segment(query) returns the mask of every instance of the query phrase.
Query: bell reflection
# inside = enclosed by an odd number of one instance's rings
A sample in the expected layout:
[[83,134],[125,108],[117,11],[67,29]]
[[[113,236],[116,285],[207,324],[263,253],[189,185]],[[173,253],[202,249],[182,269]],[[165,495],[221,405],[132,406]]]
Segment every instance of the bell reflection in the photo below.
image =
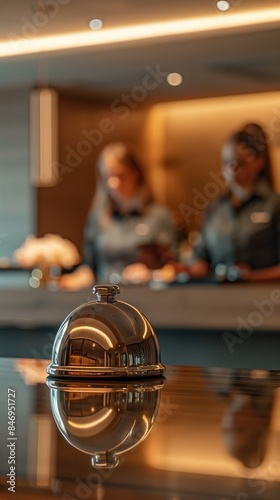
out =
[[157,414],[160,402],[160,391],[164,384],[164,379],[134,383],[117,382],[108,384],[94,383],[96,384],[68,382],[47,379],[47,384],[50,389],[50,398],[53,417],[60,431],[66,440],[73,446],[83,452],[90,454],[92,466],[98,468],[111,468],[118,465],[120,455],[132,449],[145,439],[151,430]]

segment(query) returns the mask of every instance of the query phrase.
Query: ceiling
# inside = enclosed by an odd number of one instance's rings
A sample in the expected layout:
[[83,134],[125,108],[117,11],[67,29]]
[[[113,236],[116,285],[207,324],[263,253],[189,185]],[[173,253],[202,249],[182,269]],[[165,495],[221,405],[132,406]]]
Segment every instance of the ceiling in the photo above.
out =
[[[267,91],[280,89],[280,22],[268,24],[207,32],[169,36],[139,40],[38,54],[19,56],[15,53],[10,57],[2,58],[0,49],[0,88],[12,88],[19,87],[32,88],[42,84],[57,87],[63,91],[109,101],[125,93],[130,94],[137,87],[142,86],[148,71],[158,69],[162,74],[155,89],[148,89],[146,97],[147,101],[157,102],[161,101]],[[42,0],[38,2],[33,0],[0,0],[0,42],[19,43],[30,36],[31,30],[35,39],[80,31],[89,31],[88,23],[91,18],[101,18],[106,29],[129,25],[205,17],[221,17],[229,14],[218,11],[214,0],[144,0],[140,2],[131,0]],[[257,9],[279,8],[279,0],[231,0],[231,13],[253,12]],[[183,83],[176,88],[167,83],[165,75],[170,72],[182,73]]]

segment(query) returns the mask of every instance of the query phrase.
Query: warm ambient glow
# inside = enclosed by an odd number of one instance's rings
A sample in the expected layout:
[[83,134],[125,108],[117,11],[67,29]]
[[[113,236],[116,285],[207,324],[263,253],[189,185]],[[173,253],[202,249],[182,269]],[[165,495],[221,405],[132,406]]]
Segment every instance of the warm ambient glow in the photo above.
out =
[[114,412],[114,410],[109,408],[102,408],[95,416],[91,415],[87,417],[75,417],[75,421],[73,418],[68,419],[68,423],[70,427],[83,430],[87,429],[91,429],[98,426],[108,419],[110,417],[111,417]]
[[188,18],[148,24],[139,24],[91,32],[93,31],[74,32],[55,36],[31,38],[24,37],[19,32],[18,36],[11,37],[6,41],[0,43],[0,57],[11,57],[26,54],[32,54],[92,46],[94,46],[160,37],[164,37],[203,32],[210,32],[214,30],[222,30],[232,28],[240,28],[260,24],[280,22],[280,8],[266,9],[244,12],[228,12],[226,16],[217,15],[213,16],[194,18]]
[[[58,97],[56,91],[48,88],[36,89],[31,92],[30,99],[30,176],[32,184],[36,186],[53,186],[58,182],[57,174],[54,170],[53,166],[57,159],[58,155],[57,130]],[[39,285],[33,275],[29,284],[35,288]]]
[[114,346],[111,340],[108,335],[108,333],[105,333],[101,330],[96,327],[88,325],[86,326],[82,326],[82,325],[72,329],[72,334],[78,332],[78,335],[81,331],[85,331],[85,335],[88,334],[90,338],[92,335],[96,334],[100,343],[101,343],[102,339],[105,343],[105,348],[113,348]]

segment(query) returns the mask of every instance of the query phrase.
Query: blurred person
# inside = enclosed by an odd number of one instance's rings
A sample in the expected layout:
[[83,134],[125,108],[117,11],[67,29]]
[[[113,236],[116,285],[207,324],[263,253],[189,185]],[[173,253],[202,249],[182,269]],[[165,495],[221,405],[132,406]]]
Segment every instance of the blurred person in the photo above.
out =
[[222,435],[225,446],[230,455],[242,462],[242,464],[248,468],[255,468],[261,465],[267,452],[271,423],[274,399],[274,390],[273,383],[268,379],[259,380],[249,379],[246,382],[238,377],[232,379],[232,385],[228,394],[229,402],[221,421]]
[[226,192],[210,203],[204,213],[200,235],[200,242],[195,246],[193,258],[189,265],[184,266],[178,263],[171,262],[156,275],[167,281],[174,281],[177,272],[186,272],[190,278],[203,278],[214,272],[222,265],[228,269],[234,269],[236,279],[252,281],[260,281],[280,279],[280,196],[273,191],[270,159],[267,141],[265,134],[261,127],[256,124],[247,124],[244,130],[234,134],[225,142],[222,148],[222,170],[226,185]]
[[123,143],[115,142],[106,146],[99,157],[98,164],[98,180],[95,194],[84,231],[84,248],[83,263],[73,272],[62,276],[59,284],[62,289],[75,290],[92,286],[95,281],[108,281],[112,283],[121,282],[123,272],[127,265],[137,263],[133,273],[130,273],[128,281],[138,282],[147,281],[151,269],[160,267],[174,257],[173,251],[176,239],[176,228],[171,213],[168,208],[156,203],[145,181],[142,168],[134,153]]
[[221,424],[223,440],[226,448],[230,455],[242,462],[247,468],[255,468],[261,465],[265,457],[268,445],[268,438],[270,429],[271,406],[273,401],[272,397],[267,397],[267,401],[261,402],[263,398],[259,397],[255,394],[251,394],[234,391],[231,395],[231,401],[223,416]]
[[225,368],[209,368],[205,370],[205,378],[212,391],[217,394],[225,400],[226,406],[221,419],[221,429],[223,442],[228,453],[234,458],[240,461],[245,467],[253,469],[259,467],[264,461],[267,451],[273,416],[273,411],[275,399],[275,391],[278,387],[279,383],[279,379],[266,370],[236,370]]
[[251,144],[255,145],[259,152],[263,152],[264,159],[265,163],[266,176],[273,187],[273,181],[271,160],[271,156],[269,146],[269,141],[272,141],[268,137],[263,128],[259,124],[251,122],[253,123],[248,123],[244,126],[242,130],[247,133],[251,136]]

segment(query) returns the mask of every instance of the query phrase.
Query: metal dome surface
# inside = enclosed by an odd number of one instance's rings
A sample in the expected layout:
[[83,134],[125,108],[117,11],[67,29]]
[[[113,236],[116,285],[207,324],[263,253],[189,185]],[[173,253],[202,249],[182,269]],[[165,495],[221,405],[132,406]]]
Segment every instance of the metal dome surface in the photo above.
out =
[[54,342],[51,362],[47,369],[49,375],[56,378],[90,378],[94,377],[111,378],[161,376],[166,368],[161,364],[159,344],[153,328],[146,317],[134,306],[125,302],[116,300],[115,295],[121,291],[117,285],[98,285],[93,288],[93,293],[97,294],[97,299],[86,303],[76,308],[68,315],[59,328]]

